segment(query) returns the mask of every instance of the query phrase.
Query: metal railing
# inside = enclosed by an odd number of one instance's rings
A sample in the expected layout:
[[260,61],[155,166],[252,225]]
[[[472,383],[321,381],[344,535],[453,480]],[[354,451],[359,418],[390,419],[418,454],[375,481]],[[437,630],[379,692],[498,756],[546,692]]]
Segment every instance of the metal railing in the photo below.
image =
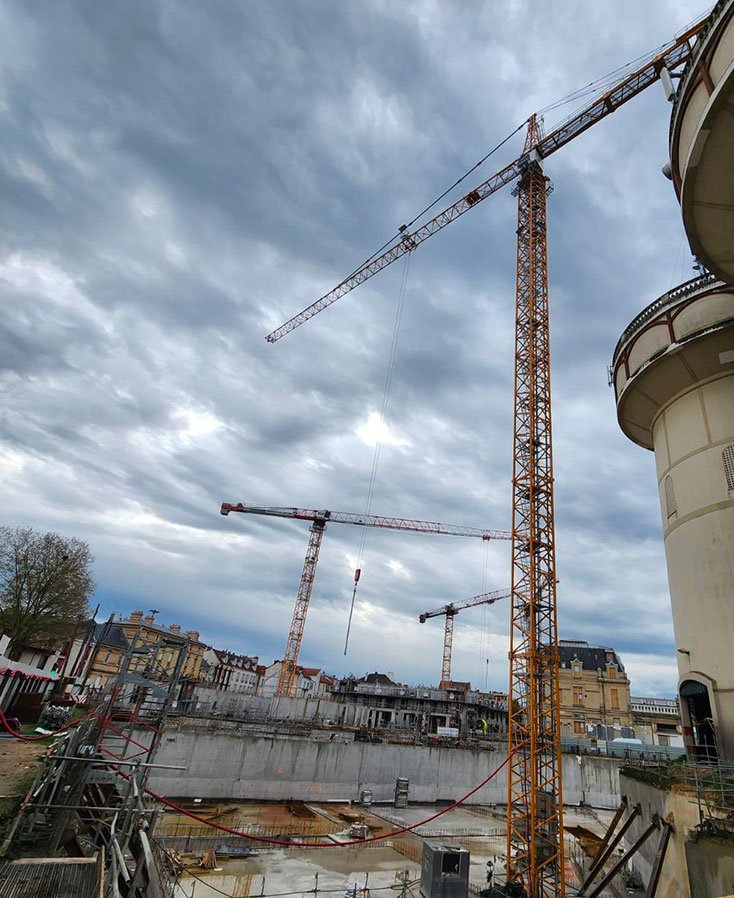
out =
[[685,749],[681,747],[657,745],[648,743],[620,743],[598,739],[594,740],[583,738],[562,738],[561,744],[562,752],[566,754],[591,755],[627,760],[644,760],[657,762],[674,760],[685,755]]
[[697,801],[701,828],[734,837],[734,763],[675,763],[663,764],[646,761],[632,761],[621,769],[621,773],[665,791],[674,791],[679,794],[687,794]]
[[639,313],[625,329],[618,341],[613,354],[613,365],[616,364],[620,351],[631,337],[636,333],[640,326],[655,317],[660,311],[697,292],[715,285],[726,286],[723,282],[719,281],[715,275],[708,273],[704,275],[695,277],[664,294],[655,300]]

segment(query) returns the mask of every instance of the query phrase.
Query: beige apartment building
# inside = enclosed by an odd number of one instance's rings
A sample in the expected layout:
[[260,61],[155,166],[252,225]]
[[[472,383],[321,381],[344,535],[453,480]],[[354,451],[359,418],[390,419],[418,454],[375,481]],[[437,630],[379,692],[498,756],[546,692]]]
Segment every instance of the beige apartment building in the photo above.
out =
[[[177,624],[163,626],[156,623],[154,611],[144,616],[142,611],[132,611],[128,618],[119,622],[129,643],[136,637],[137,644],[155,644],[159,646],[156,659],[166,674],[172,674],[177,662],[179,650],[178,640],[188,639],[188,647],[181,674],[185,680],[198,681],[202,676],[202,662],[207,646],[199,640],[199,632],[194,630],[182,631],[181,626]],[[136,662],[141,665],[148,663],[147,659]],[[135,669],[135,661],[130,668]]]
[[559,640],[559,665],[561,727],[563,737],[614,738],[633,735],[630,693],[630,684],[622,663],[614,649],[606,646],[593,645],[581,640]]

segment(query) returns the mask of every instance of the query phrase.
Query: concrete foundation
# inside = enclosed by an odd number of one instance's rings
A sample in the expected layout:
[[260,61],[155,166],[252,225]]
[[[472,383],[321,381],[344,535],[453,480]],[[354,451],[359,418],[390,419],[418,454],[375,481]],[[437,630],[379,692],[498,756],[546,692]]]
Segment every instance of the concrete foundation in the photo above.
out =
[[[183,730],[166,734],[157,755],[156,763],[184,767],[184,771],[153,769],[150,787],[171,797],[190,798],[280,800],[292,799],[306,801],[331,799],[358,800],[362,789],[372,789],[374,801],[392,801],[397,776],[410,778],[410,801],[426,803],[455,800],[483,779],[506,759],[504,750],[497,751],[388,744],[317,742],[300,738],[280,738],[216,733],[210,735]],[[563,784],[565,804],[584,804],[602,808],[615,808],[620,802],[617,760],[597,757],[568,755],[563,757]],[[506,803],[506,769],[469,799],[469,803],[489,805]]]

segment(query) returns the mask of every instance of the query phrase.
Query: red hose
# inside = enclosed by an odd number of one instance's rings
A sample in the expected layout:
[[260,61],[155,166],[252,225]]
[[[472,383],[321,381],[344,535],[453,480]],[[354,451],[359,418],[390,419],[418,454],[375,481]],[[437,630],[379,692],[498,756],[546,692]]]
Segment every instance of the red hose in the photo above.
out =
[[503,763],[481,782],[462,797],[429,817],[417,823],[382,834],[373,836],[363,839],[356,839],[342,842],[310,843],[296,842],[246,834],[206,819],[175,804],[167,798],[146,787],[145,792],[175,811],[189,818],[225,833],[259,842],[290,847],[318,849],[328,847],[342,847],[365,844],[391,838],[412,831],[429,823],[461,804],[474,794],[491,780],[494,776],[506,766],[515,752],[507,756]]
[[0,722],[5,729],[14,737],[23,741],[30,742],[40,741],[57,735],[77,725],[83,721],[95,715],[96,711],[90,712],[74,721],[70,722],[58,729],[47,734],[32,737],[26,736],[11,728],[1,708],[0,709]]
[[[514,753],[514,751],[487,777],[463,796],[422,821],[381,834],[361,839],[356,839],[340,842],[304,842],[294,843],[290,841],[243,833],[207,819],[179,806],[164,796],[148,788],[144,792],[183,816],[225,833],[257,842],[282,846],[315,849],[331,847],[345,847],[375,842],[401,835],[419,828],[435,820],[464,802],[490,781],[507,765]],[[0,707],[0,722],[11,735],[24,741],[33,742],[49,738],[59,734],[95,715],[102,720],[103,729],[107,728],[114,729],[108,720],[102,718],[97,711],[93,711],[51,733],[36,737],[27,737],[12,729]],[[119,758],[114,752],[101,748],[106,753]],[[117,771],[124,778],[129,779],[130,775]]]

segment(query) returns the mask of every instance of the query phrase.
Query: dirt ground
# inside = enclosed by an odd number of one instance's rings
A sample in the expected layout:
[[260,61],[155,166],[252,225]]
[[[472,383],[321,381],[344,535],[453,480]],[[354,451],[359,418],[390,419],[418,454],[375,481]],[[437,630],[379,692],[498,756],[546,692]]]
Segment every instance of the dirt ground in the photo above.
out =
[[11,738],[0,738],[0,799],[6,799],[24,796],[36,771],[40,765],[40,758],[45,748],[34,743],[27,743]]

